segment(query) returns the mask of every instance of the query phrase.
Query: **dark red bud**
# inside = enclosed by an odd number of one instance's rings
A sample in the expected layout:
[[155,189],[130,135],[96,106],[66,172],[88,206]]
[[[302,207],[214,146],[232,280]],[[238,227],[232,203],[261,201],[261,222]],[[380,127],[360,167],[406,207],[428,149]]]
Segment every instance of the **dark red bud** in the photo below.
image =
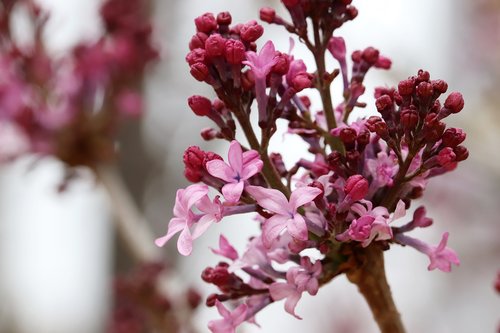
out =
[[187,179],[192,182],[197,182],[201,181],[202,175],[201,173],[204,159],[205,159],[205,152],[196,146],[192,146],[185,150],[183,157],[183,161],[185,166],[184,174]]
[[445,147],[439,152],[437,156],[437,160],[440,165],[444,167],[448,166],[456,160],[456,155],[453,150],[453,149],[449,147]]
[[196,63],[201,62],[199,63],[204,63],[206,58],[206,52],[205,50],[200,48],[196,48],[189,52],[186,56],[186,60],[190,66],[194,65]]
[[392,65],[392,61],[388,58],[384,56],[379,56],[378,59],[374,65],[374,67],[381,69],[385,69],[386,70],[390,69]]
[[240,29],[240,35],[242,40],[248,42],[254,42],[263,35],[264,30],[262,26],[258,24],[255,20],[252,20],[243,25]]
[[343,142],[347,144],[347,143],[351,143],[355,141],[357,136],[357,135],[356,131],[353,128],[347,127],[340,130],[339,137],[342,141]]
[[222,137],[221,133],[216,130],[212,128],[205,128],[201,130],[200,134],[202,138],[206,141],[208,141],[212,140],[216,138]]
[[376,99],[376,101],[375,104],[378,111],[381,112],[393,106],[393,101],[390,96],[386,95],[384,95]]
[[260,9],[260,19],[265,22],[269,23],[273,23],[276,17],[276,13],[274,9],[270,7],[264,7]]
[[419,120],[419,116],[417,111],[412,109],[403,109],[405,110],[401,111],[400,118],[401,123],[404,128],[409,130],[414,129],[417,125]]
[[466,136],[465,131],[464,133],[462,129],[456,128],[449,128],[443,133],[442,140],[442,144],[446,147],[455,147],[462,143],[465,140]]
[[464,100],[462,94],[458,92],[452,92],[447,98],[444,104],[444,107],[448,109],[453,113],[457,113],[461,111],[463,109],[464,105]]
[[241,64],[245,59],[245,48],[244,44],[240,41],[238,40],[230,39],[226,41],[225,46],[224,54],[227,61],[231,64]]
[[194,95],[188,98],[188,104],[189,106],[196,115],[201,116],[206,116],[210,113],[212,109],[212,105],[211,101],[207,98],[199,95]]
[[222,35],[216,34],[212,34],[205,42],[205,47],[206,53],[209,57],[213,57],[220,56],[224,54],[225,46],[226,39],[221,36]]
[[311,106],[311,101],[308,96],[304,95],[299,97],[301,101],[306,108],[310,108]]
[[190,72],[191,74],[196,80],[201,81],[205,81],[209,75],[209,71],[207,66],[205,64],[201,63],[194,63],[190,68]]
[[215,306],[216,302],[218,299],[217,295],[215,294],[211,294],[207,297],[206,301],[206,305],[207,307],[211,307]]
[[205,42],[208,37],[205,33],[199,32],[197,32],[191,39],[189,45],[190,50],[193,50],[197,48],[204,48],[205,46]]
[[428,71],[425,71],[421,69],[418,72],[417,79],[418,83],[426,81],[424,82],[426,82],[430,80],[430,75]]
[[362,59],[371,65],[375,65],[379,58],[379,51],[376,49],[372,47],[367,47],[362,53]]
[[453,150],[456,156],[456,161],[459,162],[467,159],[469,155],[469,153],[466,147],[459,145],[461,146],[454,147],[454,149]]
[[398,91],[401,96],[410,96],[413,94],[415,83],[414,79],[410,79],[412,78],[405,80],[399,82],[398,87]]
[[206,13],[201,16],[197,17],[194,21],[196,26],[197,31],[203,32],[205,33],[209,33],[217,28],[217,23],[216,19],[212,13]]
[[346,9],[346,14],[345,12],[346,17],[348,20],[352,20],[358,16],[358,11],[356,7],[352,6],[348,6]]
[[416,92],[419,97],[425,99],[432,97],[433,93],[433,88],[431,83],[426,82],[422,82],[417,85]]
[[227,12],[222,12],[217,15],[217,23],[220,25],[230,25],[232,21],[232,18],[230,13],[226,11]]
[[448,84],[443,80],[433,80],[431,83],[434,89],[434,91],[439,92],[437,93],[442,94],[446,92],[448,88]]
[[362,54],[361,51],[357,50],[352,53],[351,58],[353,62],[357,63],[361,62],[362,58]]
[[276,63],[273,67],[271,71],[279,75],[283,75],[287,74],[290,66],[290,61],[288,56],[279,52],[278,52],[276,56],[275,57]]

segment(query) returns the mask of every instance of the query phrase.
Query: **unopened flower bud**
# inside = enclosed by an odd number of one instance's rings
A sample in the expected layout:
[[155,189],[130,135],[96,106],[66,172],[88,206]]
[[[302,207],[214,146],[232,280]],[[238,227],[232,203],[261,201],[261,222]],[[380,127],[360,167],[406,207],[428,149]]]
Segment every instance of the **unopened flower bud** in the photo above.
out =
[[456,161],[459,162],[467,159],[469,155],[467,148],[461,145],[454,147],[454,149],[453,150],[456,156]]
[[363,176],[358,174],[359,175],[354,175],[348,178],[344,187],[345,194],[351,197],[352,201],[356,201],[360,200],[364,198],[368,192],[369,184],[367,180]]
[[348,20],[352,20],[358,16],[358,11],[356,7],[352,6],[348,6],[346,9],[346,14],[345,12],[346,17]]
[[388,57],[383,56],[379,56],[378,59],[374,65],[374,67],[387,70],[391,68],[392,62]]
[[361,51],[357,50],[352,53],[351,58],[354,63],[357,63],[361,62],[362,58],[362,54]]
[[205,64],[201,63],[194,63],[190,68],[190,72],[191,74],[196,80],[201,81],[205,81],[209,75],[209,71],[207,66]]
[[221,36],[222,35],[216,34],[212,34],[205,42],[205,47],[206,53],[209,57],[213,57],[220,56],[224,54],[225,46],[226,39]]
[[185,60],[188,62],[189,66],[191,66],[198,62],[200,63],[204,63],[206,59],[206,52],[205,50],[200,48],[196,48],[189,52],[186,56]]
[[275,59],[276,63],[272,68],[272,72],[277,74],[279,75],[283,75],[287,74],[290,66],[290,61],[288,56],[279,52],[277,52],[277,54],[274,59]]
[[343,143],[347,143],[346,144],[354,142],[356,140],[357,134],[355,130],[354,129],[349,127],[344,127],[346,128],[342,128],[339,133],[339,137]]
[[194,20],[196,27],[197,31],[203,32],[205,33],[209,33],[217,28],[217,23],[216,19],[212,13],[205,13]]
[[403,127],[410,130],[415,128],[418,124],[419,118],[418,112],[414,109],[407,108],[407,109],[402,110],[400,116],[400,121]]
[[419,83],[422,82],[426,82],[430,80],[430,73],[427,71],[425,71],[421,69],[418,72],[417,78],[417,82]]
[[221,136],[220,132],[219,132],[213,128],[205,128],[201,130],[200,134],[202,138],[206,141],[208,141],[212,140]]
[[464,133],[462,129],[456,128],[449,128],[443,133],[442,140],[442,144],[446,147],[455,147],[462,143],[465,140],[466,136],[465,131]]
[[241,64],[245,59],[245,48],[244,44],[240,41],[238,40],[230,39],[226,41],[225,46],[224,55],[226,60],[231,64]]
[[419,98],[426,99],[432,96],[433,94],[433,88],[431,83],[426,82],[422,82],[417,85],[416,92]]
[[205,152],[196,146],[192,146],[187,148],[183,156],[183,160],[185,167],[184,174],[187,179],[192,182],[197,182],[201,181],[202,175],[201,173],[205,156]]
[[217,15],[217,19],[216,20],[219,25],[230,25],[232,21],[232,18],[230,13],[226,11],[224,12],[222,12]]
[[398,85],[398,91],[401,96],[411,96],[413,93],[415,82],[413,79],[408,79],[406,80],[400,81]]
[[211,101],[207,98],[199,95],[194,95],[188,98],[188,104],[189,106],[196,115],[201,116],[206,116],[210,113],[212,109],[212,105]]
[[203,49],[205,46],[205,42],[208,37],[205,33],[201,32],[197,32],[191,39],[189,43],[189,47],[191,51],[192,50],[199,48]]
[[393,101],[390,96],[386,95],[384,95],[376,99],[376,101],[375,104],[378,111],[382,113],[384,111],[389,108],[393,106]]
[[263,35],[264,30],[262,26],[258,24],[255,20],[252,20],[243,25],[240,29],[240,35],[242,40],[248,42],[254,42]]
[[298,73],[292,80],[292,87],[296,90],[294,91],[299,92],[301,91],[312,86],[312,79],[313,79],[312,75],[306,72],[301,72],[303,73]]
[[438,94],[442,94],[446,92],[448,88],[448,84],[443,80],[433,80],[431,83],[434,89],[434,91],[440,93]]
[[463,109],[464,105],[464,100],[462,94],[458,92],[452,92],[447,98],[444,104],[444,107],[448,109],[453,113],[457,113],[461,111]]
[[327,47],[329,51],[335,59],[340,60],[345,60],[346,51],[346,47],[344,39],[341,37],[332,36],[330,39]]
[[270,7],[264,7],[260,9],[260,19],[265,22],[269,23],[273,23],[276,17],[276,13],[274,9]]
[[362,51],[362,59],[366,62],[371,65],[373,65],[378,61],[379,57],[379,51],[376,49],[372,47],[369,47]]
[[453,149],[449,147],[445,147],[438,153],[437,158],[438,163],[443,167],[449,166],[451,163],[455,162],[456,158],[456,154],[454,153]]

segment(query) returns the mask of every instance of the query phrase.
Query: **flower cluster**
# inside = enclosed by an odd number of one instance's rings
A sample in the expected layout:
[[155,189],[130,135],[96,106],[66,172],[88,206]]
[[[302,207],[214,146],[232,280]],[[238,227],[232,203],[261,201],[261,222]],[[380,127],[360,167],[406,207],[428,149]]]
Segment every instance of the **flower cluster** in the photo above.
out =
[[[464,103],[461,93],[451,92],[441,104],[440,98],[447,93],[448,85],[442,80],[431,80],[429,73],[421,70],[414,76],[400,82],[396,88],[377,88],[375,92],[377,116],[350,120],[351,110],[367,106],[359,100],[365,92],[363,81],[370,68],[389,69],[392,62],[373,47],[353,52],[349,69],[345,40],[332,34],[340,26],[356,17],[357,11],[349,1],[282,0],[291,17],[290,23],[270,8],[262,8],[259,15],[263,21],[281,26],[304,42],[315,58],[317,67],[314,73],[308,71],[303,61],[288,53],[277,51],[270,40],[258,51],[255,41],[263,35],[263,27],[254,21],[232,26],[230,13],[205,14],[195,19],[197,32],[191,39],[186,59],[193,77],[212,86],[217,96],[215,101],[195,94],[187,102],[195,114],[212,120],[216,127],[202,130],[202,137],[207,140],[218,138],[230,141],[228,160],[194,146],[187,149],[184,156],[186,179],[196,183],[178,191],[174,211],[165,236],[156,241],[160,247],[179,231],[178,248],[183,256],[191,253],[193,240],[226,216],[254,212],[262,232],[250,239],[246,250],[240,254],[223,235],[218,248],[212,251],[227,260],[204,270],[202,279],[216,286],[221,292],[208,297],[207,306],[216,306],[223,319],[209,323],[210,331],[217,333],[233,332],[244,321],[254,323],[256,314],[270,303],[285,299],[284,310],[298,318],[295,308],[303,293],[315,295],[320,287],[342,273],[350,274],[363,266],[363,257],[396,244],[412,247],[430,257],[429,270],[437,269],[447,272],[460,263],[456,253],[447,246],[448,233],[444,234],[440,243],[433,246],[407,235],[415,228],[424,228],[433,224],[424,207],[417,208],[411,218],[401,224],[413,199],[421,197],[429,179],[452,170],[469,155],[462,143],[466,134],[458,128],[446,128],[443,119],[462,110]],[[286,168],[280,153],[268,153],[268,145],[276,131],[276,120],[287,121],[290,133],[300,136],[309,146],[308,155]],[[343,98],[337,105],[333,104],[330,88],[332,81],[340,74],[343,81]],[[319,91],[324,109],[313,111],[309,98],[299,93],[309,88]],[[235,140],[236,123],[248,139],[248,148]],[[325,58],[330,54],[340,66],[331,72],[326,69]],[[258,112],[259,138],[250,121],[250,112]],[[222,304],[232,300],[239,304],[232,312]],[[209,196],[209,186],[221,193],[212,200]]]
[[[101,6],[101,16],[105,29],[103,36],[94,42],[81,42],[63,57],[55,57],[46,49],[43,38],[44,28],[49,17],[31,0],[19,1],[3,1],[0,5],[0,107],[0,123],[4,139],[14,143],[2,149],[0,156],[2,160],[12,159],[24,153],[55,156],[70,166],[93,166],[114,156],[114,139],[117,127],[124,119],[138,117],[142,110],[142,101],[139,90],[141,78],[147,64],[158,56],[151,42],[151,28],[147,18],[144,0],[108,0]],[[33,43],[29,45],[19,44],[13,36],[10,27],[17,7],[25,7],[34,27]]]

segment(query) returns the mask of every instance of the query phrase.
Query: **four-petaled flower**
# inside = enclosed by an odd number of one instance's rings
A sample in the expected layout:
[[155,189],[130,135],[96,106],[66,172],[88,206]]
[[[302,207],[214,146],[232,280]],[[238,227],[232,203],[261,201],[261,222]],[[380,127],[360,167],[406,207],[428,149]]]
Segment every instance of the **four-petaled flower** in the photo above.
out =
[[246,190],[257,202],[260,206],[275,214],[263,223],[263,242],[266,247],[270,247],[273,241],[275,241],[285,228],[291,236],[299,240],[304,241],[308,239],[308,230],[303,216],[296,211],[299,207],[312,201],[322,192],[320,189],[312,187],[301,187],[292,192],[289,202],[282,192],[274,189],[269,189],[257,186],[248,186]]
[[228,156],[229,165],[222,161],[217,159],[209,161],[206,165],[207,171],[213,176],[223,180],[227,183],[222,188],[222,192],[225,198],[228,202],[235,203],[239,201],[245,185],[244,181],[247,180],[262,170],[263,163],[259,158],[258,152],[254,150],[243,152],[239,143],[235,140],[233,140],[230,145]]
[[214,320],[209,322],[208,326],[212,333],[234,333],[236,327],[245,321],[248,308],[246,304],[239,305],[236,309],[231,312],[227,309],[224,306],[220,301],[216,300],[215,305],[219,313],[224,319]]

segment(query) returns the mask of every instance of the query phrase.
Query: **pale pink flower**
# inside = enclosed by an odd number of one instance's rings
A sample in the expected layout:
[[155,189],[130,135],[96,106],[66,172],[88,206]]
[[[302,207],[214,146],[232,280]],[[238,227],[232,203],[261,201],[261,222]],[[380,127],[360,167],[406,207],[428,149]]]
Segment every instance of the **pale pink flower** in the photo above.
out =
[[446,246],[448,241],[449,233],[445,231],[440,242],[437,246],[432,246],[420,240],[407,236],[403,234],[397,234],[396,239],[401,243],[412,247],[428,256],[430,260],[430,263],[428,267],[428,270],[438,269],[444,272],[451,272],[451,264],[459,265],[460,261],[455,251],[452,249]]
[[248,307],[244,303],[240,305],[234,310],[231,312],[225,308],[223,304],[217,300],[216,300],[215,304],[219,313],[224,319],[210,321],[208,325],[209,329],[214,333],[234,333],[236,327],[245,321]]
[[366,163],[368,173],[373,177],[372,183],[371,185],[376,189],[386,186],[392,186],[393,182],[393,178],[396,174],[398,170],[397,158],[392,155],[387,155],[386,151],[382,151],[377,154],[377,159],[368,159]]
[[207,171],[213,176],[223,180],[227,183],[222,188],[222,192],[226,200],[232,203],[238,202],[243,191],[245,185],[244,181],[247,180],[262,170],[263,162],[260,160],[258,152],[254,150],[243,152],[239,143],[235,140],[233,140],[230,145],[228,156],[229,165],[222,160],[214,159],[206,164]]
[[[184,189],[179,189],[176,194],[176,201],[173,209],[174,217],[169,221],[168,228],[166,235],[155,240],[155,244],[160,247],[165,245],[168,240],[173,237],[176,233],[181,232],[177,243],[177,247],[180,254],[187,256],[192,252],[192,241],[202,235],[212,223],[219,221],[222,215],[217,197],[211,205],[207,195],[209,188],[205,185],[191,185]],[[196,214],[191,210],[195,206],[206,214]],[[190,228],[194,226],[192,234]]]
[[308,240],[308,230],[303,216],[296,211],[299,207],[312,201],[322,192],[320,189],[312,187],[301,187],[292,192],[289,202],[282,192],[274,189],[269,189],[257,186],[248,186],[246,190],[257,202],[260,206],[276,214],[264,222],[262,232],[264,245],[269,248],[273,241],[277,239],[280,234],[285,230],[293,237],[299,240]]

